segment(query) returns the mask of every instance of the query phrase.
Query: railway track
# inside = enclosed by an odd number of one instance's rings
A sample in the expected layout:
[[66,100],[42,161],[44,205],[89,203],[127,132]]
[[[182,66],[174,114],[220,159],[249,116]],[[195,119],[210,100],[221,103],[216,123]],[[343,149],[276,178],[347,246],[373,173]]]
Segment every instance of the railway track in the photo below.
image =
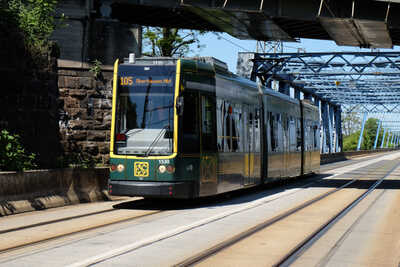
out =
[[[162,210],[151,210],[138,214],[130,214],[114,208],[111,208],[102,210],[73,216],[67,216],[62,218],[49,220],[36,223],[26,224],[22,226],[8,228],[0,231],[0,237],[6,240],[10,240],[10,242],[3,242],[0,245],[0,254],[5,254],[19,249],[44,243],[54,240],[86,232],[105,227],[119,224],[132,222],[136,220],[163,212]],[[135,204],[136,208],[145,206],[148,201],[142,200],[138,200]],[[82,220],[92,220],[92,223],[80,226],[77,226],[82,223]],[[68,226],[62,227],[62,225],[72,225],[71,229]],[[30,233],[24,238],[25,233]],[[53,232],[51,228],[57,228]],[[64,228],[63,230],[59,231],[60,228]],[[101,218],[106,218],[103,220],[99,219]],[[18,238],[18,236],[22,236],[22,238]],[[35,234],[39,232],[39,235]]]
[[[337,188],[329,191],[289,210],[271,219],[269,219],[241,233],[202,252],[176,264],[175,266],[183,266],[204,265],[204,266],[217,264],[219,257],[226,259],[228,252],[222,255],[223,252],[228,250],[242,241],[241,248],[246,247],[245,243],[247,239],[254,235],[280,223],[285,220],[289,220],[291,216],[299,213],[306,209],[311,207],[317,203],[328,198],[333,198],[335,194],[352,186],[354,187],[361,179],[353,179]],[[334,225],[339,221],[363,200],[381,184],[383,180],[389,176],[396,169],[400,167],[400,164],[395,164],[387,172],[376,179],[376,181],[370,181],[371,185],[362,193],[338,212],[333,215],[318,228],[304,238],[294,247],[282,256],[279,257],[279,260],[271,264],[275,266],[289,266],[294,262]],[[230,265],[223,262],[224,266]],[[377,173],[380,173],[378,168]],[[269,263],[264,264],[269,266]]]
[[[209,264],[208,260],[218,256],[255,235],[288,220],[292,217],[330,198],[340,198],[340,192],[356,188],[363,189],[372,186],[376,181],[389,175],[388,169],[392,170],[398,165],[393,165],[393,160],[389,159],[382,167],[380,160],[371,160],[370,163],[362,162],[351,168],[343,167],[344,172],[337,171],[335,175],[326,180],[321,178],[313,177],[309,180],[298,180],[280,187],[266,190],[248,190],[227,200],[224,197],[193,204],[178,204],[180,211],[170,211],[176,208],[170,206],[160,210],[156,210],[160,205],[143,206],[142,210],[146,215],[130,218],[96,226],[91,222],[85,230],[81,226],[75,231],[52,237],[48,237],[36,242],[28,242],[24,245],[17,246],[8,250],[3,250],[1,254],[0,265],[5,266],[14,261],[21,265],[24,257],[31,260],[29,255],[33,255],[40,262],[45,256],[50,257],[52,249],[65,251],[73,247],[75,243],[99,244],[102,236],[112,235],[114,241],[126,241],[115,237],[115,229],[122,237],[135,236],[130,242],[116,242],[111,248],[96,250],[89,254],[73,257],[59,265],[67,266],[110,265],[114,260],[138,254],[158,248],[163,247],[165,243],[173,243],[175,239],[190,239],[190,233],[206,231],[215,225],[238,221],[249,214],[260,214],[259,218],[251,224],[245,225],[228,233],[242,232],[227,240],[230,235],[226,235],[222,238],[215,239],[210,246],[194,250],[188,249],[188,257],[181,257],[174,260],[170,258],[167,265],[176,264],[180,266]],[[43,223],[34,223],[20,227],[9,228],[7,233],[3,230],[0,238],[7,238],[33,229],[40,228],[47,227],[57,224],[71,223],[77,220],[95,218],[97,222],[101,216],[107,217],[114,214],[114,210],[109,209],[102,212],[94,212],[80,216],[69,216]],[[284,259],[290,250],[291,254],[308,238],[304,237],[273,262],[276,264]],[[281,208],[268,214],[258,211],[268,211],[269,207],[277,206]],[[363,181],[359,178],[367,175],[369,171],[374,172],[372,176]],[[313,233],[327,222],[328,216],[324,216],[325,221],[312,231]],[[126,207],[131,214],[135,211],[135,207]],[[161,229],[157,221],[167,222]],[[139,224],[135,220],[145,217]],[[194,256],[193,251],[203,251]],[[164,215],[156,215],[164,211],[168,212]],[[117,226],[106,228],[108,224]],[[187,218],[180,221],[176,220],[183,217]],[[74,236],[76,234],[86,232],[85,234]],[[123,221],[127,224],[117,225]],[[351,175],[356,178],[350,180]],[[356,193],[360,196],[365,193]],[[94,228],[99,230],[91,232]],[[218,206],[227,208],[217,208]]]
[[[130,215],[126,214],[116,219],[112,219],[98,220],[102,216],[112,217],[121,213],[121,209],[111,208],[93,212],[70,216],[33,223],[28,223],[21,226],[13,227],[9,227],[5,229],[0,229],[0,237],[6,239],[12,235],[14,236],[23,235],[24,232],[34,231],[39,228],[45,230],[40,232],[48,232],[54,225],[67,224],[80,224],[79,220],[93,218],[92,224],[75,228],[69,231],[64,229],[53,234],[49,233],[45,234],[41,234],[37,237],[25,238],[21,238],[19,241],[0,244],[0,255],[23,248],[74,235],[113,225],[132,222],[138,219],[161,213],[166,210],[192,208],[205,205],[206,206],[213,202],[219,202],[225,200],[225,196],[218,196],[208,199],[203,199],[193,204],[187,204],[178,203],[174,206],[166,203],[152,205],[150,200],[136,200],[133,207],[124,207],[124,209],[134,209],[141,208],[147,213],[138,215]],[[298,180],[285,186],[287,189],[292,188],[298,188],[291,194],[323,179],[323,177],[315,179],[307,179],[302,181]],[[231,193],[230,196],[234,198],[253,193],[261,192],[266,189],[261,188],[252,188],[245,190]],[[159,210],[151,211],[155,208],[160,208],[165,210]],[[123,205],[127,206],[126,203],[119,204],[119,206]],[[289,194],[281,197],[287,197]],[[146,205],[148,209],[146,212]]]

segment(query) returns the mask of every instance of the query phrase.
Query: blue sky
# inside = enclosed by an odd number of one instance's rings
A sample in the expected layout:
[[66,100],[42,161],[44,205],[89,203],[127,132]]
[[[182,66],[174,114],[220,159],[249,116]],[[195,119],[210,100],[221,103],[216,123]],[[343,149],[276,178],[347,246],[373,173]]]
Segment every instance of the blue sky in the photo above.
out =
[[[220,39],[215,33],[208,33],[200,37],[201,44],[206,46],[195,54],[202,56],[212,56],[227,63],[230,71],[235,72],[236,70],[237,52],[255,52],[256,48],[256,41],[250,40],[239,40],[225,33],[219,34],[221,37]],[[289,42],[283,43],[283,52],[297,52],[298,48],[305,49],[306,52],[331,52],[352,51],[356,52],[371,51],[370,49],[362,49],[355,47],[341,46],[337,46],[334,41],[329,41],[306,39],[301,39],[299,43],[293,42]],[[399,50],[399,48],[395,46],[395,50]],[[392,50],[384,49],[387,51],[394,51]]]

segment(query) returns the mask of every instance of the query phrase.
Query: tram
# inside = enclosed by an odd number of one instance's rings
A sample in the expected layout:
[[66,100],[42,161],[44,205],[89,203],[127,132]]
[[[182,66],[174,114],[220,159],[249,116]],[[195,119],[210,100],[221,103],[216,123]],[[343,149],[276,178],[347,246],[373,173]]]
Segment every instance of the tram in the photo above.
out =
[[225,63],[211,57],[191,59],[155,58],[140,58],[122,63],[116,62],[114,68],[112,118],[110,149],[110,163],[109,194],[116,195],[170,198],[193,198],[214,195],[271,182],[278,179],[283,179],[318,172],[320,163],[320,133],[318,108],[306,100],[298,100],[272,90],[258,87],[256,83],[230,73]]

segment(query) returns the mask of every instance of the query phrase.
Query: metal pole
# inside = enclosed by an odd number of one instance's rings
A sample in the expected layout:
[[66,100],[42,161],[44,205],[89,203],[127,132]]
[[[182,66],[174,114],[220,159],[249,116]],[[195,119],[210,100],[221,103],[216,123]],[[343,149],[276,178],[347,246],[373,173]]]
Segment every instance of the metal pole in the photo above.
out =
[[334,153],[335,152],[334,145],[334,135],[333,130],[335,125],[334,124],[334,108],[333,106],[328,104],[329,116],[329,136],[330,140],[329,144],[330,144],[329,150],[330,148],[330,153]]
[[384,131],[382,139],[380,148],[383,148],[384,144],[384,142],[387,130],[385,128]]
[[335,127],[336,136],[335,147],[335,152],[341,152],[342,150],[342,138],[341,119],[341,108],[340,106],[336,106],[334,109]]
[[394,139],[395,133],[393,133],[391,138],[390,145],[393,145],[393,141]]
[[388,148],[390,138],[391,134],[391,133],[392,132],[388,131],[388,136],[387,137],[386,144],[385,148]]
[[364,113],[363,122],[362,120],[362,125],[359,138],[357,147],[357,151],[359,151],[361,147],[362,140],[364,129],[367,116],[367,113]]
[[376,150],[378,139],[379,135],[382,122],[383,121],[379,121],[377,131],[375,140],[374,144],[374,148],[372,149]]
[[329,114],[329,110],[328,103],[325,101],[321,101],[321,106],[323,129],[323,145],[322,143],[323,149],[323,153],[330,152],[329,150],[330,146],[330,129]]

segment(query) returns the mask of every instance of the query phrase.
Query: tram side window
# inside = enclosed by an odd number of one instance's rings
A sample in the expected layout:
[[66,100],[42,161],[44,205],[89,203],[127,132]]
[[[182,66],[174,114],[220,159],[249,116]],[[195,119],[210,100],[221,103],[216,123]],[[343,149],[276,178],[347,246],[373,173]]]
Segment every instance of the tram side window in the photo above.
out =
[[191,153],[199,153],[200,149],[199,127],[198,118],[199,120],[198,112],[199,108],[198,107],[198,98],[196,93],[185,93],[184,98],[184,111],[182,123],[183,138],[182,139],[182,152]]
[[296,137],[296,125],[295,121],[293,117],[290,117],[289,120],[289,129],[290,147],[289,151],[296,151],[296,146],[297,142]]
[[315,125],[314,128],[314,149],[317,149],[319,146],[320,133],[318,125]]
[[218,122],[218,130],[221,132],[218,132],[218,150],[224,152],[229,152],[232,145],[231,142],[231,125],[232,125],[231,121],[231,117],[229,114],[229,110],[231,107],[230,103],[226,101],[222,100],[218,100],[217,102],[218,108],[217,118]]
[[231,151],[236,151],[238,147],[238,143],[236,131],[236,124],[233,112],[233,108],[231,104],[229,104],[227,109],[226,122],[225,120],[226,131],[228,150]]
[[274,135],[276,138],[276,142],[277,148],[276,146],[276,151],[281,152],[283,151],[283,139],[282,141],[283,135],[283,130],[282,119],[282,115],[278,113],[277,113],[275,117],[276,118],[275,123],[276,121],[275,127],[275,131]]
[[217,107],[216,111],[217,121],[217,143],[218,151],[224,151],[224,134],[223,130],[224,122],[223,124],[224,118],[223,106],[223,102],[221,99],[217,99]]
[[305,122],[305,141],[304,139],[305,145],[305,151],[311,151],[313,146],[312,141],[313,141],[312,137],[313,139],[311,128],[310,122],[311,121],[307,120]]
[[218,150],[228,152],[242,151],[242,146],[241,131],[243,122],[242,119],[242,110],[240,105],[231,103],[221,100],[217,100],[217,122],[218,131],[217,129],[218,139]]
[[240,131],[241,127],[241,109],[240,105],[234,104],[232,109],[231,120],[232,125],[231,126],[231,134],[232,142],[231,151],[241,151],[241,141],[242,143]]
[[301,151],[302,140],[301,131],[301,121],[302,120],[298,119],[296,121],[296,141],[297,139],[296,149],[297,151]]
[[271,112],[269,112],[270,133],[271,146],[271,150],[272,152],[276,152],[278,148],[278,122],[277,115],[276,115]]
[[215,107],[215,102],[211,97],[207,96],[202,96],[201,106],[202,106],[202,141],[202,149],[208,151],[214,151],[216,148],[215,140],[214,136],[215,126],[215,117],[214,113]]
[[283,141],[283,151],[287,151],[288,149],[288,131],[288,119],[285,113],[281,116],[282,122],[281,120],[282,130],[282,136],[281,134]]
[[312,123],[310,120],[309,126],[309,130],[310,146],[310,150],[311,152],[314,148],[315,142],[314,144],[315,139],[313,138],[315,138],[314,133],[314,128]]
[[255,146],[255,152],[260,152],[260,119],[260,111],[261,110],[257,109],[255,111],[255,125],[254,129],[255,133],[254,132]]

